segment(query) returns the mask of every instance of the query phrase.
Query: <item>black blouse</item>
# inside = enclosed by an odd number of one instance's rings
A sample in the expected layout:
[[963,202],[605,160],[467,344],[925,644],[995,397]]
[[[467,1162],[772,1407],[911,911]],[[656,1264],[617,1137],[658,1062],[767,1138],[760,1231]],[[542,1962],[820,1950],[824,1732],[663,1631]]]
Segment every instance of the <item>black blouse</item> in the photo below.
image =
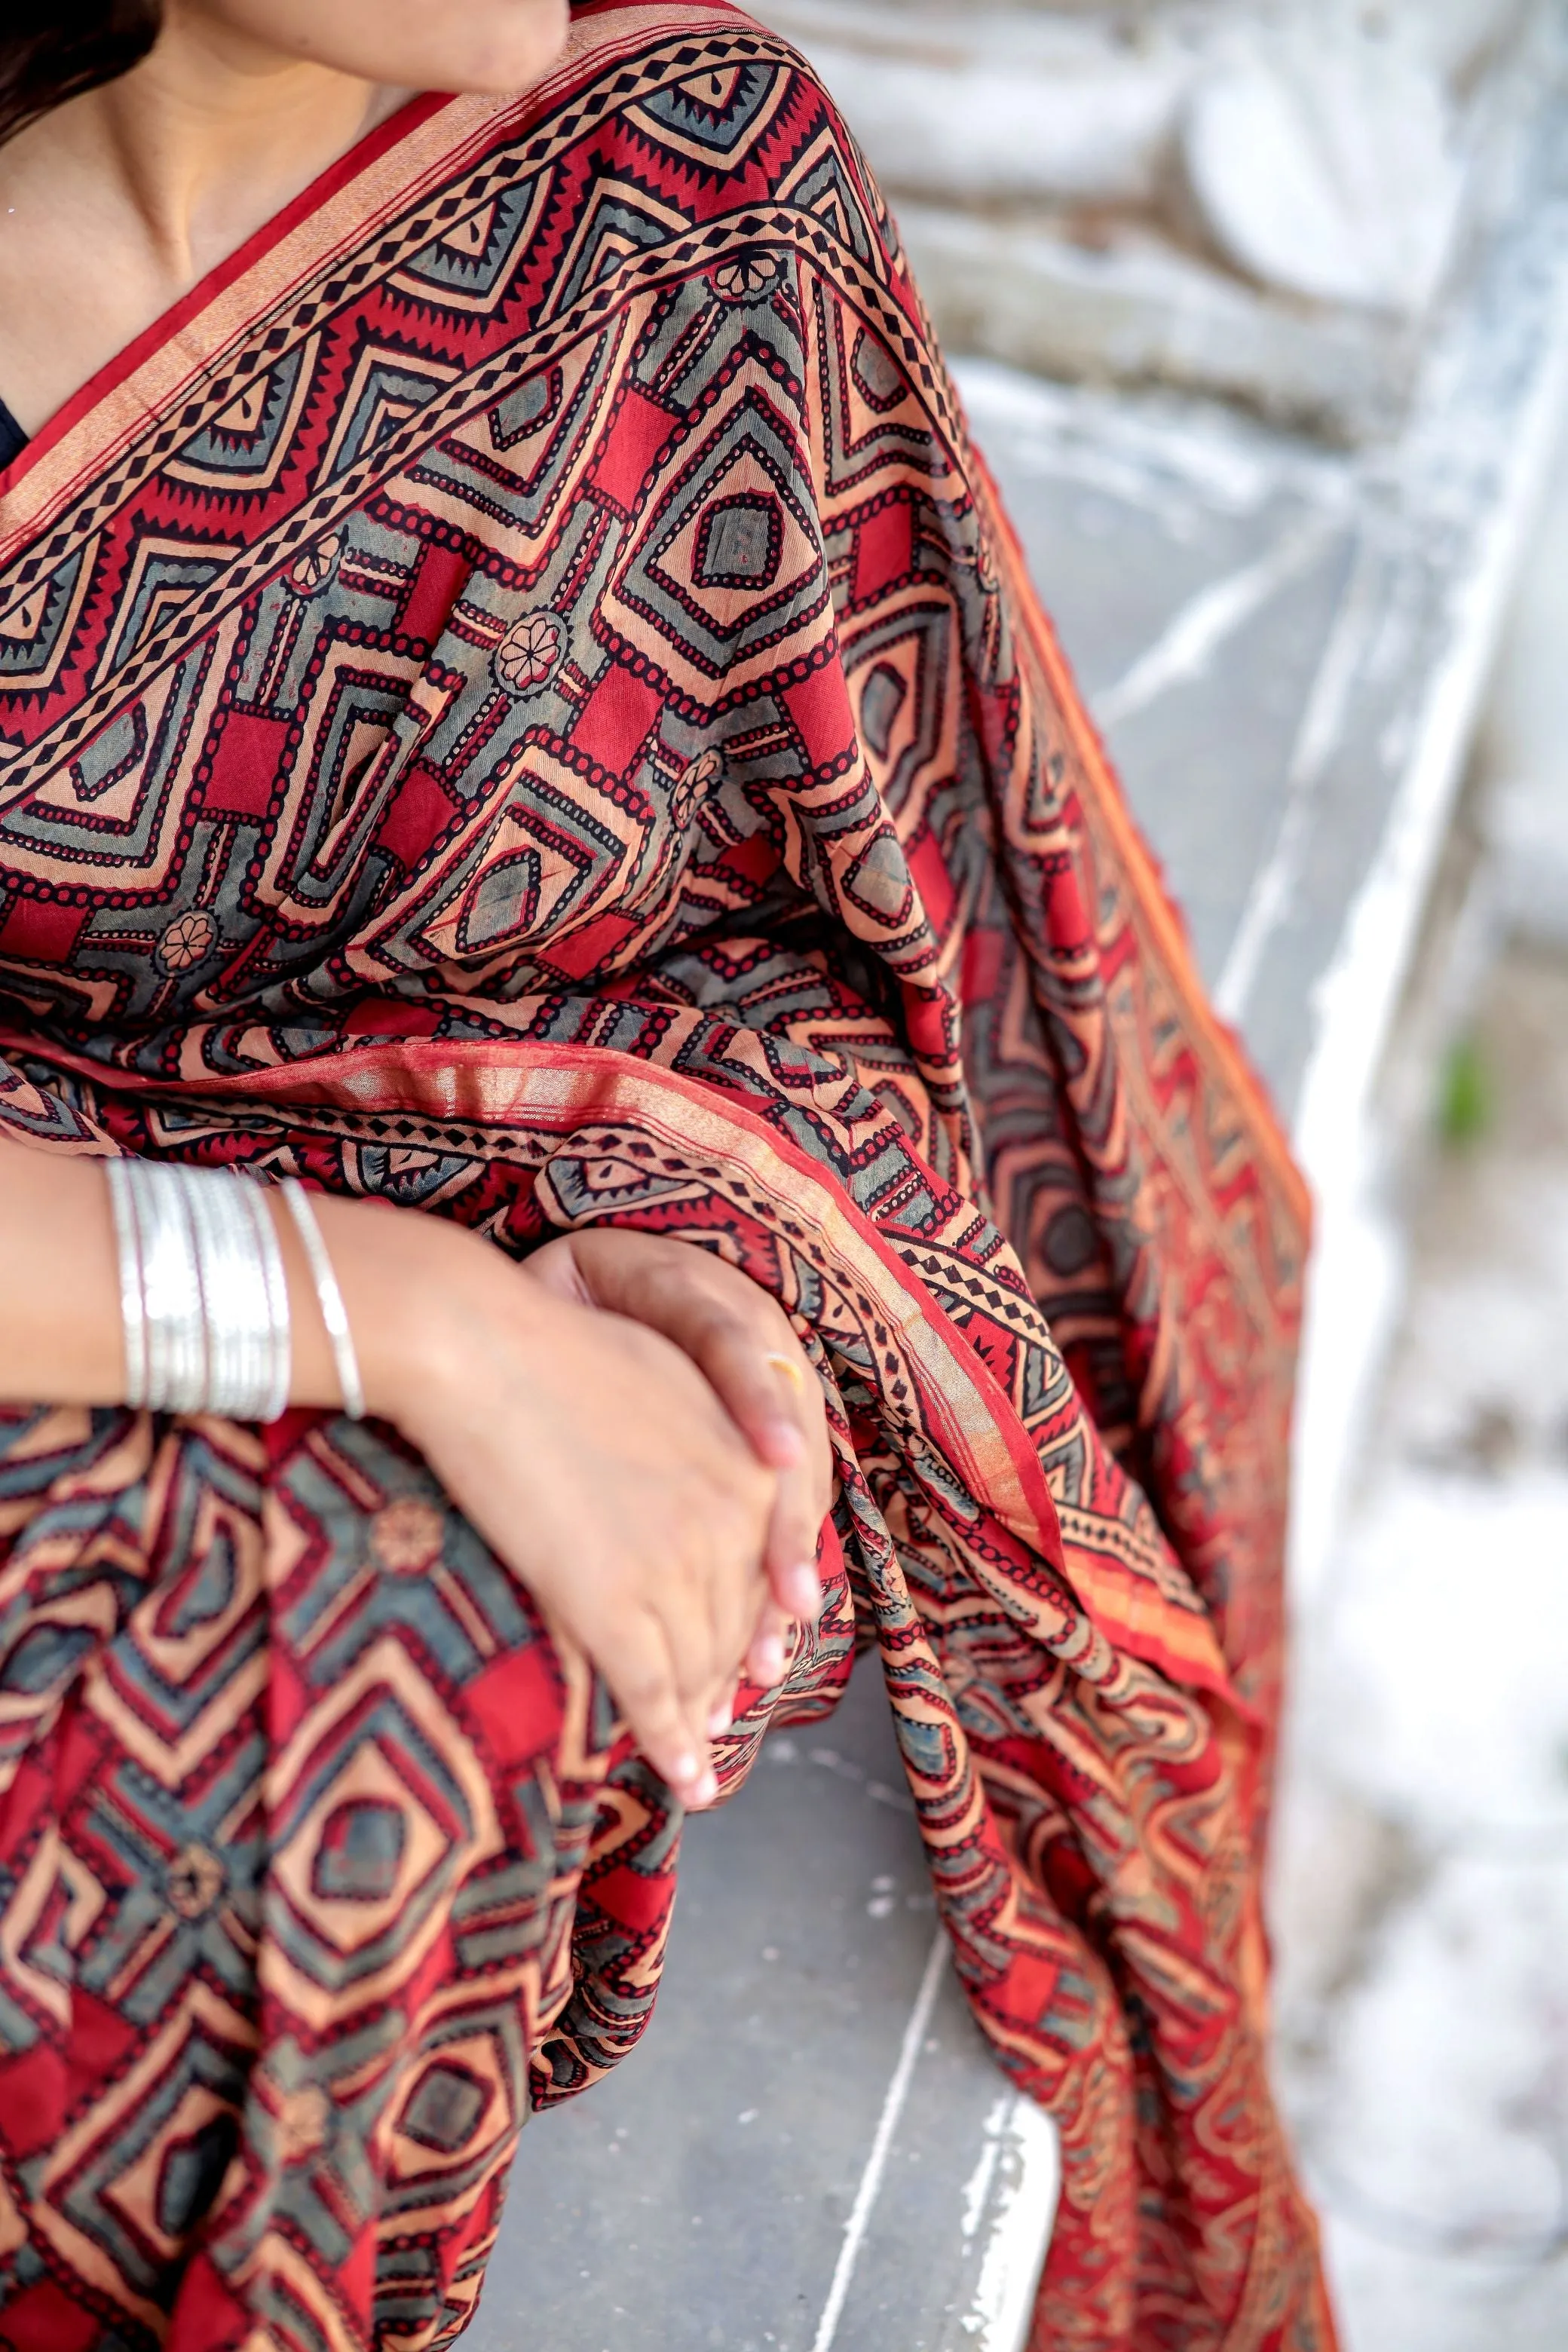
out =
[[29,437],[17,424],[4,403],[0,401],[0,470],[10,465],[26,445]]

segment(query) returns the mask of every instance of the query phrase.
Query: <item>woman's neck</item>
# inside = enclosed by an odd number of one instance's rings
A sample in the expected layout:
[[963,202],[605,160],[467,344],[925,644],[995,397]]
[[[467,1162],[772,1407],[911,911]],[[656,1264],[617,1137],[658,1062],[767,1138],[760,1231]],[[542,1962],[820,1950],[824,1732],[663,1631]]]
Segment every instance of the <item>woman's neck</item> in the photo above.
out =
[[153,54],[123,79],[70,101],[0,149],[0,393],[25,428],[35,431],[87,380],[389,113],[408,95],[272,51],[204,16],[174,5]]
[[268,52],[209,19],[174,15],[154,52],[137,71],[82,100],[79,123],[71,125],[100,174],[107,173],[173,287],[193,283],[395,107],[403,96],[317,65]]

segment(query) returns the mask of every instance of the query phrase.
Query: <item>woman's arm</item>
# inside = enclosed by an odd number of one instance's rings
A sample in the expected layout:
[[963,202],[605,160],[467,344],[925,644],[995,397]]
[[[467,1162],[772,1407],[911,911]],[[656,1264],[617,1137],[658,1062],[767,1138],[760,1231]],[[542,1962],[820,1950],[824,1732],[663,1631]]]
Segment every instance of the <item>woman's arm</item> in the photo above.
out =
[[[781,1483],[687,1354],[658,1331],[529,1274],[461,1227],[383,1204],[321,1199],[314,1204],[353,1326],[369,1410],[395,1423],[417,1445],[456,1503],[605,1675],[642,1749],[689,1804],[711,1801],[710,1742],[770,1602],[766,1559]],[[127,1387],[116,1245],[104,1166],[0,1139],[0,1400],[100,1406],[122,1402]],[[307,1263],[289,1218],[275,1219],[289,1274],[294,1333],[293,1402],[325,1409],[341,1403],[336,1370]]]
[[[0,1402],[105,1406],[124,1402],[127,1381],[117,1247],[104,1164],[0,1139]],[[426,1291],[438,1288],[438,1271],[454,1257],[435,1231],[419,1230],[401,1213],[363,1203],[321,1202],[318,1211],[347,1297],[371,1410],[389,1415],[425,1345]],[[289,1280],[294,1360],[290,1402],[327,1409],[341,1402],[334,1360],[301,1245],[289,1218],[276,1220]]]

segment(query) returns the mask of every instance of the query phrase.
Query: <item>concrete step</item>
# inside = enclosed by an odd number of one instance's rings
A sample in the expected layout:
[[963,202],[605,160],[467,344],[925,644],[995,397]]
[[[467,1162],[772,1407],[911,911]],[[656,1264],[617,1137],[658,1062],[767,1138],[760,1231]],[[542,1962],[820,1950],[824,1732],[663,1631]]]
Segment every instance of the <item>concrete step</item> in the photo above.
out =
[[513,2177],[505,2227],[468,2345],[485,2352],[1019,2352],[1058,2187],[1055,2137],[1040,2112],[1011,2092],[980,2041],[946,1956],[877,1661],[867,1659],[831,1723],[773,1738],[747,1787],[727,1809],[689,1823],[669,1960],[655,2021],[640,2049],[593,2094],[530,2125]]

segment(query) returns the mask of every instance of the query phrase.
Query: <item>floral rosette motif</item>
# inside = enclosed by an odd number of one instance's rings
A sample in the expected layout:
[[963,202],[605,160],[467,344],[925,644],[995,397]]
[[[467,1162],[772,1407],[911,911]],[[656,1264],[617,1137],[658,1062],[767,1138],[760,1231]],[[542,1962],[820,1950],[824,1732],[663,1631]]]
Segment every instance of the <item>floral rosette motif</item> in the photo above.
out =
[[493,655],[493,669],[499,682],[512,696],[521,698],[539,692],[554,677],[564,655],[566,634],[564,624],[553,612],[527,614],[510,629]]
[[157,951],[159,964],[165,972],[174,975],[192,970],[210,956],[218,940],[218,928],[212,915],[198,908],[176,916],[164,929]]
[[689,763],[677,785],[670,803],[671,822],[677,830],[682,833],[689,829],[701,806],[721,781],[725,770],[721,752],[709,748]]
[[731,304],[744,304],[758,301],[779,283],[783,266],[775,255],[763,251],[748,251],[728,259],[713,272],[712,282],[721,298]]
[[285,575],[289,587],[300,597],[309,599],[321,593],[336,576],[343,551],[343,539],[340,532],[331,531],[301,551]]

